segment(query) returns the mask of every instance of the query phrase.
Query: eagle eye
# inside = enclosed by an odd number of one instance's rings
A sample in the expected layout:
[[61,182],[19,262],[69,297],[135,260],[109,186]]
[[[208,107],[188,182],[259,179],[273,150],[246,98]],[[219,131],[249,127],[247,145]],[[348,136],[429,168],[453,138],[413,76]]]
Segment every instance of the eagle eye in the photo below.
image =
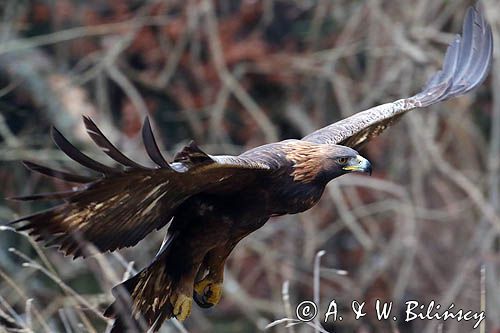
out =
[[337,161],[340,165],[344,165],[348,162],[348,158],[346,157],[341,157],[337,159]]

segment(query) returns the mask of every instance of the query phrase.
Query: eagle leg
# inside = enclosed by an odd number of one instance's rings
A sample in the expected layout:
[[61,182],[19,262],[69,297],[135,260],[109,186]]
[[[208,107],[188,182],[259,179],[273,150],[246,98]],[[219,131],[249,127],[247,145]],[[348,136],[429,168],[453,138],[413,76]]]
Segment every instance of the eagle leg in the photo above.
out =
[[198,305],[203,308],[208,308],[218,304],[222,296],[224,269],[225,263],[227,258],[233,249],[237,242],[233,243],[234,244],[217,247],[207,253],[199,270],[194,287],[193,298]]
[[208,308],[218,304],[221,298],[222,294],[222,281],[215,281],[207,277],[196,283],[194,287],[194,292],[193,297],[196,302],[200,307],[204,308]]

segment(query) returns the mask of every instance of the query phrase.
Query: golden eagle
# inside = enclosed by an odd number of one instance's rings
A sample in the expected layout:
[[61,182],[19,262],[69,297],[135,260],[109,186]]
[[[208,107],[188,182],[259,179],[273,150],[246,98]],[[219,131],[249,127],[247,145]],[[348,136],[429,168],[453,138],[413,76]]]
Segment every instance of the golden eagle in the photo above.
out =
[[478,8],[469,8],[464,21],[462,36],[457,36],[447,49],[442,70],[433,75],[422,90],[414,96],[371,108],[316,131],[299,140],[287,140],[257,147],[237,156],[209,155],[192,143],[179,152],[171,162],[166,161],[158,147],[147,118],[144,123],[142,133],[145,150],[157,167],[143,166],[129,159],[112,144],[88,117],[83,118],[89,136],[107,155],[123,166],[111,167],[95,161],[75,148],[56,128],[51,131],[54,142],[71,159],[96,172],[92,177],[77,175],[26,161],[25,166],[33,171],[80,185],[70,192],[49,193],[13,198],[17,200],[45,200],[62,199],[63,204],[11,222],[19,231],[26,230],[39,241],[56,246],[67,255],[84,256],[84,242],[91,242],[102,252],[133,246],[154,230],[160,229],[171,221],[165,241],[153,261],[139,273],[113,289],[116,300],[104,314],[115,319],[113,331],[159,329],[164,320],[173,317],[183,321],[190,313],[193,300],[201,307],[209,307],[218,303],[221,297],[225,260],[239,241],[265,224],[271,216],[300,213],[317,204],[329,180],[351,172],[371,172],[370,162],[358,154],[356,149],[394,123],[410,110],[427,106],[470,91],[484,80],[491,64],[493,44],[491,30]]

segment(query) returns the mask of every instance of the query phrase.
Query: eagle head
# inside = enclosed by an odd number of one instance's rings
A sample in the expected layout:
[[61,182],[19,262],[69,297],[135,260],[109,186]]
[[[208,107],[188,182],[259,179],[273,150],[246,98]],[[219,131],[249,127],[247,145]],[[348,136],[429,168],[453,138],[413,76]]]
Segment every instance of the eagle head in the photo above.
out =
[[371,174],[372,170],[371,164],[367,159],[363,157],[355,150],[349,147],[339,145],[327,144],[315,144],[309,143],[301,147],[295,146],[286,156],[294,162],[292,175],[295,181],[305,182],[305,183],[314,181],[327,182],[342,175],[353,172],[361,172]]
[[336,145],[326,145],[326,153],[323,157],[321,170],[318,176],[321,180],[328,181],[345,174],[353,172],[358,172],[369,173],[371,176],[372,169],[371,164],[367,159],[363,157],[355,150],[346,146]]

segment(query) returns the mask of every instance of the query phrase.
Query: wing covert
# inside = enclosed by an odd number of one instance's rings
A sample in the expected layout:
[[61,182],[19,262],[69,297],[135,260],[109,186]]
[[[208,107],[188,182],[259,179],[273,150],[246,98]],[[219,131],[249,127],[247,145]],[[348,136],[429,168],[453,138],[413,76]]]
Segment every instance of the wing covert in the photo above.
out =
[[12,198],[21,201],[50,200],[63,200],[63,203],[44,211],[9,222],[19,231],[25,231],[47,245],[56,245],[64,253],[76,257],[85,255],[83,249],[86,241],[91,242],[102,252],[135,245],[149,233],[166,225],[174,214],[177,207],[191,196],[207,191],[216,191],[222,188],[226,191],[236,191],[250,184],[269,169],[266,165],[252,163],[246,159],[237,158],[229,159],[211,157],[192,143],[180,152],[176,161],[171,164],[167,163],[160,154],[147,119],[144,124],[143,134],[147,153],[159,167],[151,168],[143,166],[131,160],[118,150],[102,133],[90,119],[85,117],[84,120],[90,136],[110,157],[125,167],[111,167],[96,161],[81,152],[68,141],[61,133],[54,129],[54,140],[67,155],[84,166],[96,171],[99,175],[93,176],[81,176],[47,167],[31,162],[23,163],[31,170],[45,175],[80,184],[76,189],[64,192],[44,193]]

